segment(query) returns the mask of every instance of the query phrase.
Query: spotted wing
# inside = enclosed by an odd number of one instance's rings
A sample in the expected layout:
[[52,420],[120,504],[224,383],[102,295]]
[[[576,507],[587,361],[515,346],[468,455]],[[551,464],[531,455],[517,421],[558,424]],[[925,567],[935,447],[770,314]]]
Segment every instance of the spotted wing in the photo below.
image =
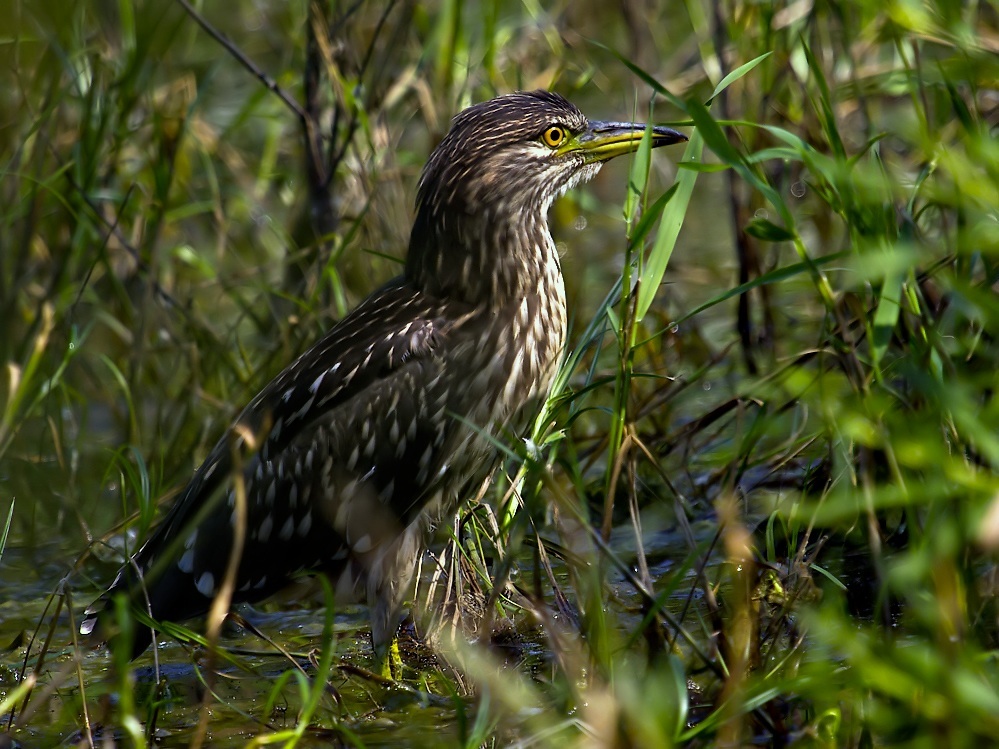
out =
[[[430,299],[399,279],[371,296],[283,372],[251,402],[206,459],[167,516],[103,598],[120,589],[145,589],[155,618],[184,619],[205,612],[224,571],[231,550],[234,502],[231,484],[234,448],[247,453],[243,431],[254,435],[261,449],[246,456],[243,473],[247,492],[248,534],[237,581],[237,599],[256,600],[283,586],[294,570],[357,562],[383,538],[396,536],[434,492],[433,476],[442,460],[441,447],[453,441],[454,421],[444,417],[449,393],[443,371],[445,360],[441,353],[455,336],[475,335],[462,327],[469,310],[461,304]],[[81,629],[91,630],[103,604],[98,602]],[[143,586],[136,585],[135,566],[144,573]]]

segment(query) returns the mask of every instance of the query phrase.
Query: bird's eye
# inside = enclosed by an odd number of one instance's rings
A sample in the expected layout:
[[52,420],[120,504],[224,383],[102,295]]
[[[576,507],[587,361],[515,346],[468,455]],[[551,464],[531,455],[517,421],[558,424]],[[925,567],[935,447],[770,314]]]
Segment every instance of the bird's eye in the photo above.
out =
[[557,148],[566,140],[567,133],[564,127],[554,125],[545,129],[542,135],[542,141],[548,146],[552,148]]

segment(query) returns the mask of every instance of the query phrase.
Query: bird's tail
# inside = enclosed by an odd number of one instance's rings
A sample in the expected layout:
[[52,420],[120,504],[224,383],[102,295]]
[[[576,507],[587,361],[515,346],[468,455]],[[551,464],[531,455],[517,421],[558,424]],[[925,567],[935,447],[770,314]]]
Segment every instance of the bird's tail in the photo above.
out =
[[[128,647],[130,661],[143,653],[153,641],[153,630],[135,616],[135,596],[129,593],[129,586],[119,577],[111,587],[85,609],[84,616],[79,626],[79,632],[92,647],[99,647],[105,644],[113,651],[121,647]],[[121,595],[128,596],[124,615],[128,621],[122,621],[116,599]]]
[[[153,641],[154,631],[150,624],[160,620],[181,621],[202,615],[207,612],[212,600],[197,589],[191,576],[176,569],[176,565],[170,565],[150,583],[138,579],[135,572],[121,571],[108,590],[87,607],[79,628],[80,633],[95,647],[106,643],[112,651],[120,647],[128,647],[130,660],[143,653]],[[122,597],[127,605],[123,613],[117,602]]]

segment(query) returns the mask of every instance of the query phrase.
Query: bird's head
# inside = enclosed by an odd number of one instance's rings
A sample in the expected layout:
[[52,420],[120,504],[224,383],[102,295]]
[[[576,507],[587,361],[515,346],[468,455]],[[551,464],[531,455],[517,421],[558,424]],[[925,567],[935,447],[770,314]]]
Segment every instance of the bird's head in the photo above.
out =
[[[643,124],[612,122],[589,122],[578,108],[558,94],[540,90],[504,95],[465,109],[454,118],[449,131],[430,157],[420,180],[417,210],[429,209],[433,213],[502,213],[504,208],[520,215],[547,210],[555,199],[577,184],[592,178],[606,160],[636,150],[647,127]],[[685,141],[687,136],[669,128],[655,125],[652,135],[652,147]]]
[[[604,161],[636,150],[648,128],[645,124],[588,121],[578,108],[559,95],[541,90],[508,94],[465,109],[454,118],[447,134],[431,155],[420,180],[406,272],[408,277],[429,292],[474,300],[486,296],[498,302],[515,297],[533,286],[547,264],[558,262],[547,223],[547,212],[554,200],[575,185],[594,176]],[[652,148],[687,140],[685,135],[669,128],[654,125],[651,136]]]

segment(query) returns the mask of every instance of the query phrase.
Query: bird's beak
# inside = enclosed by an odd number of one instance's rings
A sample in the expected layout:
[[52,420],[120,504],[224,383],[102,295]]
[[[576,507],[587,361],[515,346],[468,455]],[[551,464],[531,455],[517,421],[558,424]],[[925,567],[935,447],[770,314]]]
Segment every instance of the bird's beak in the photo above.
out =
[[[562,148],[558,149],[560,153],[577,152],[583,154],[588,162],[601,162],[637,150],[644,134],[648,126],[643,124],[614,122],[591,122],[589,128],[568,141]],[[651,148],[688,141],[687,135],[664,126],[652,126]]]

